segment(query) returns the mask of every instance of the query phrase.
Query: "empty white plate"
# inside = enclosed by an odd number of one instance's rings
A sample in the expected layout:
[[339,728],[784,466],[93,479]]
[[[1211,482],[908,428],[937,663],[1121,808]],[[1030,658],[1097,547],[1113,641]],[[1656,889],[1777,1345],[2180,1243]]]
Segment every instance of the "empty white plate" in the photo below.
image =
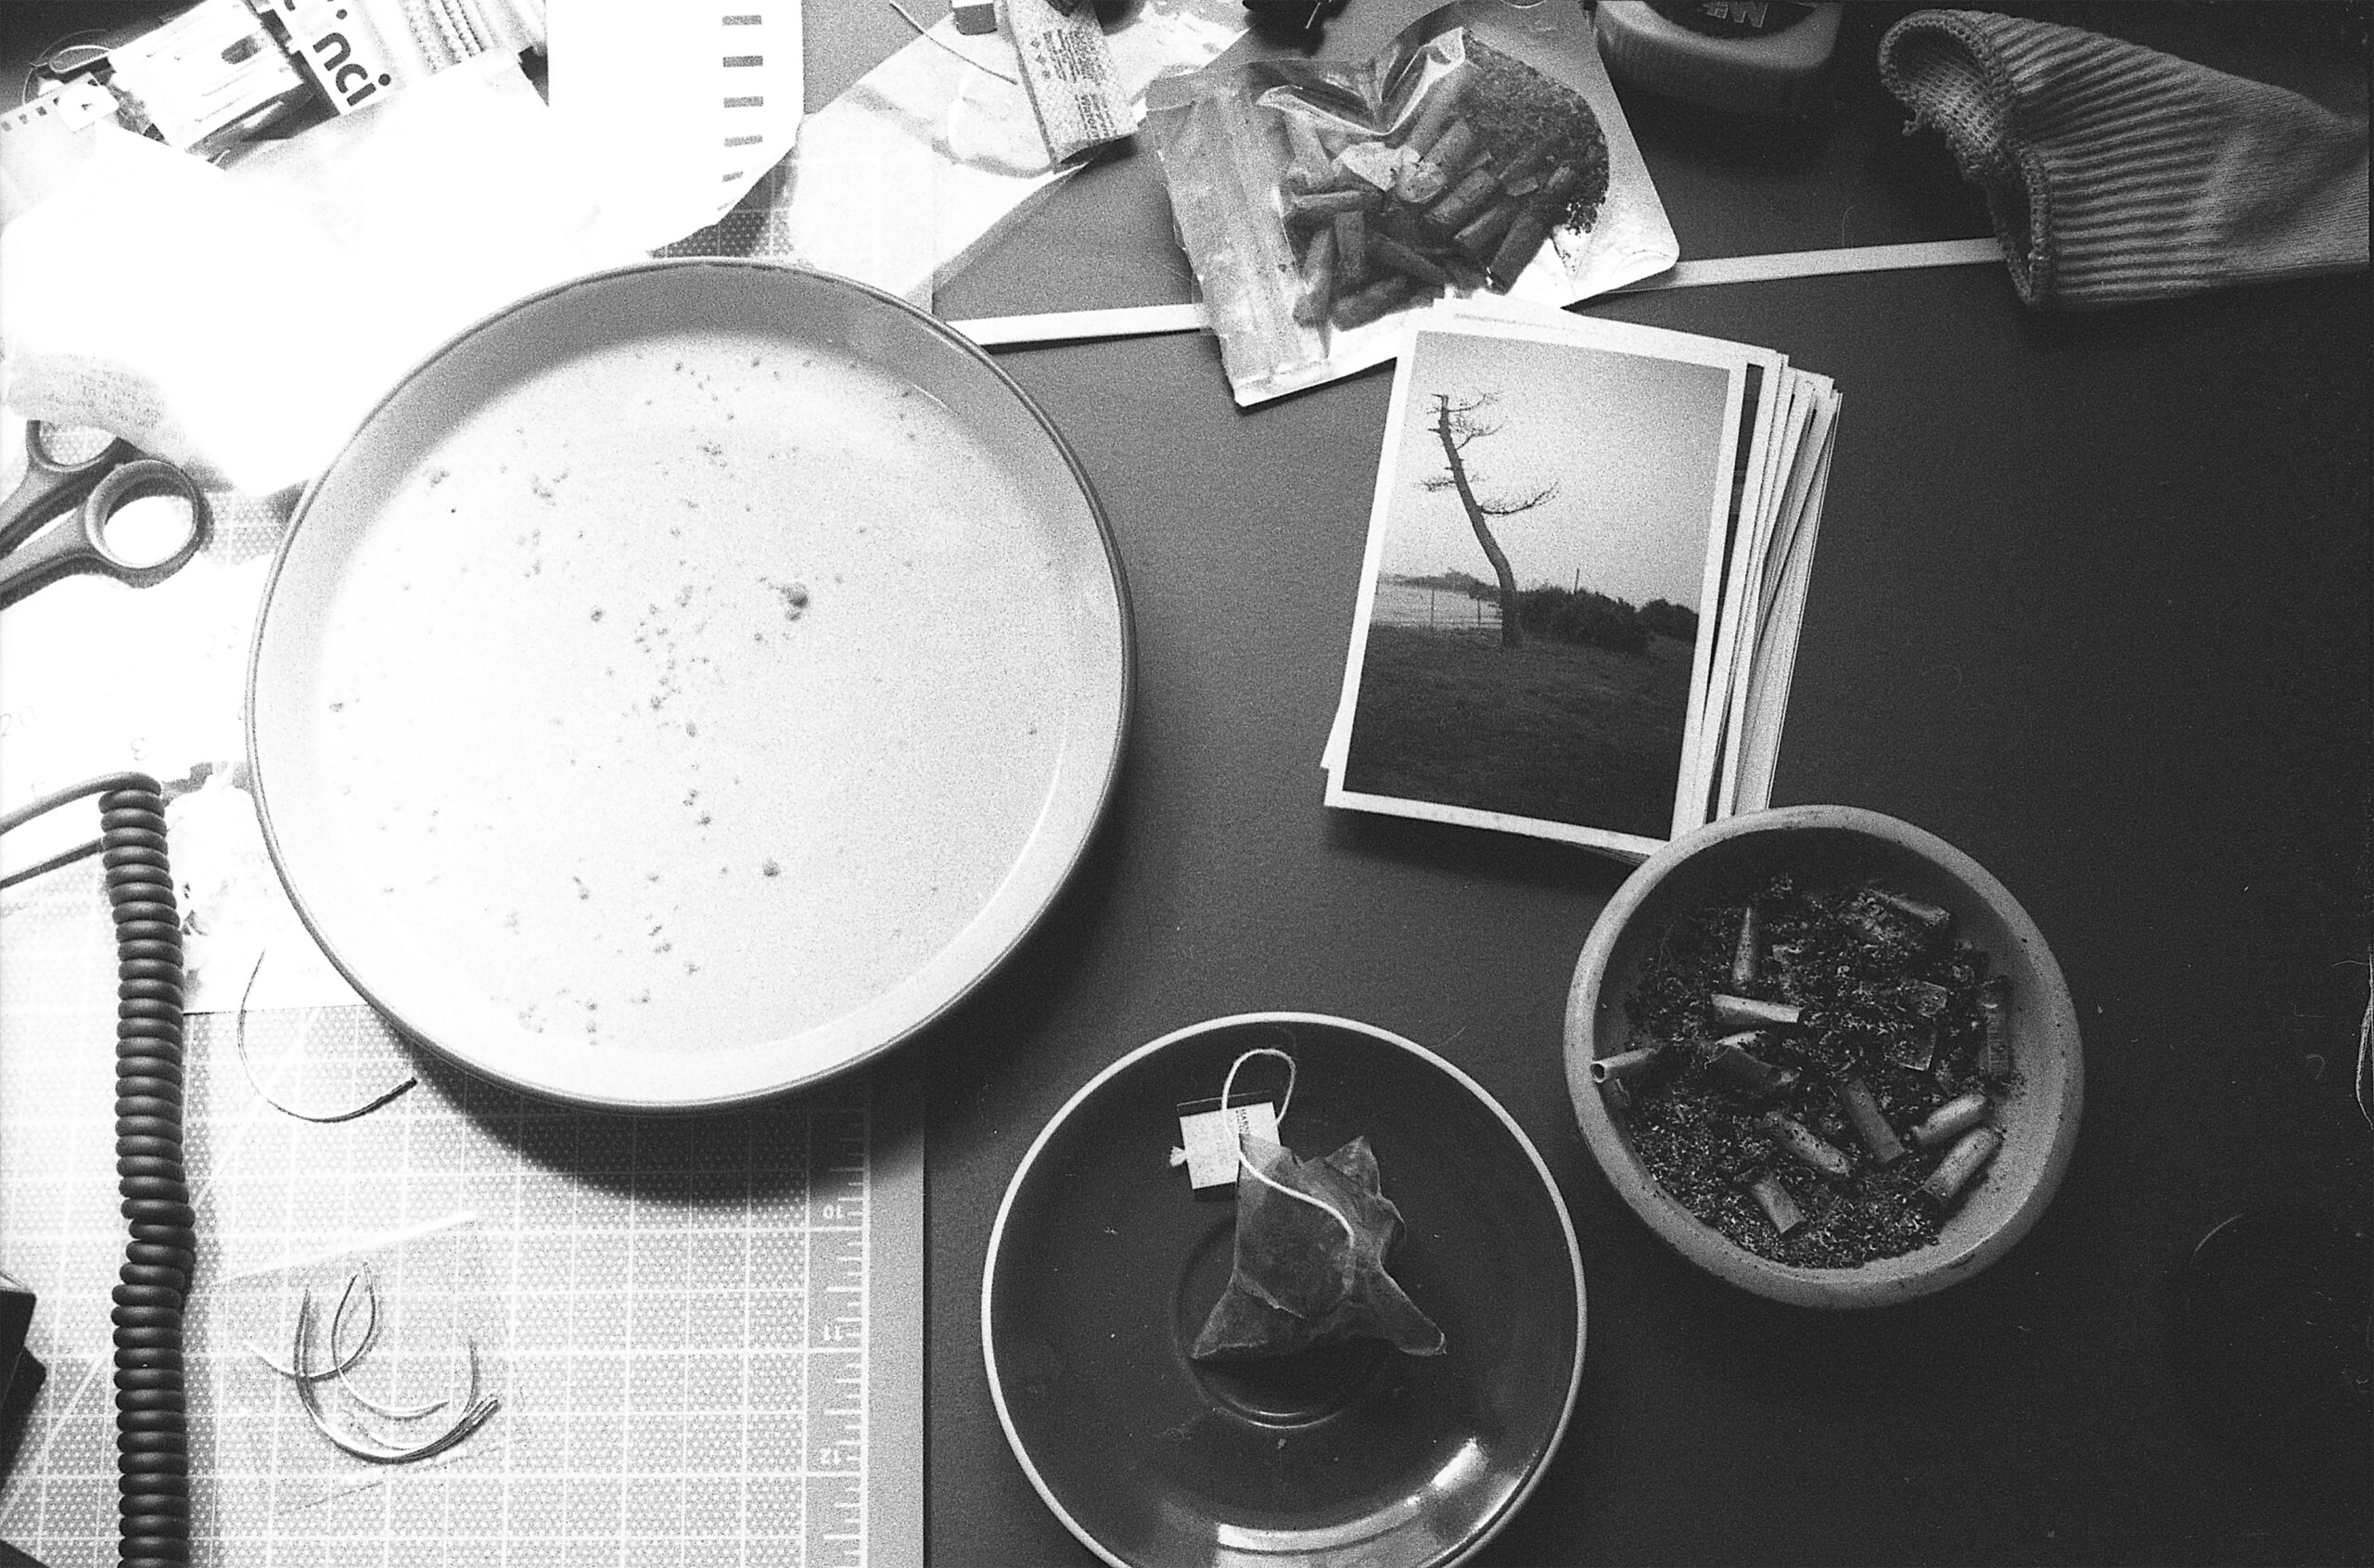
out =
[[677,261],[606,273],[521,301],[441,349],[383,402],[300,504],[265,593],[249,671],[249,759],[272,856],[305,924],[353,986],[408,1033],[485,1076],[530,1091],[622,1109],[725,1104],[799,1086],[864,1060],[935,1019],[1009,955],[1056,896],[1099,819],[1118,766],[1131,685],[1127,598],[1101,511],[1061,437],[988,357],[928,316],[849,281],[766,264]]

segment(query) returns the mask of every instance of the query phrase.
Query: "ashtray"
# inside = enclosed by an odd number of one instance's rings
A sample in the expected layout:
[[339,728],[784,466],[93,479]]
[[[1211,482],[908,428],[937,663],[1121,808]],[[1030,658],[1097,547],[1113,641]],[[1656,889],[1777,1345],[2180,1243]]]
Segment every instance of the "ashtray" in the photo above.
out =
[[[1576,967],[1564,1027],[1569,1088],[1584,1141],[1619,1196],[1680,1256],[1729,1282],[1773,1299],[1821,1308],[1873,1307],[1924,1295],[1971,1278],[2009,1250],[2036,1221],[2053,1196],[2075,1143],[2084,1081],[2079,1028],[2065,981],[2040,931],[2002,884],[1960,851],[1923,829],[1872,810],[1821,804],[1747,813],[1687,833],[1633,871],[1593,927]],[[1610,1078],[1625,1055],[1644,1053],[1627,1006],[1681,917],[1742,899],[1783,873],[1807,890],[1868,889],[1936,924],[1939,941],[1968,944],[1997,984],[2009,1070],[1985,1084],[1977,1120],[1952,1134],[1975,1138],[1984,1167],[1955,1189],[1931,1239],[1895,1254],[1840,1267],[1811,1267],[1762,1255],[1708,1223],[1663,1186],[1643,1157]],[[1859,1148],[1854,1130],[1821,1142],[1839,1177],[1859,1179],[1866,1160],[1890,1157]],[[1940,1138],[1895,1167],[1930,1171],[1955,1152]],[[1893,1129],[1909,1145],[1931,1128],[1899,1118]],[[1765,1116],[1793,1144],[1808,1129]],[[1956,1098],[1972,1088],[1959,1081],[1936,1092]],[[1842,1116],[1842,1126],[1857,1128],[1858,1107]]]
[[[1412,1568],[1462,1562],[1504,1526],[1541,1475],[1573,1409],[1584,1353],[1585,1281],[1571,1223],[1547,1166],[1518,1124],[1472,1077],[1435,1052],[1385,1030],[1337,1017],[1266,1012],[1195,1024],[1130,1052],[1078,1090],[1038,1136],[1008,1187],[991,1236],[983,1283],[983,1347],[993,1400],[1017,1460],[1040,1496],[1072,1533],[1107,1562],[1134,1565],[1295,1563],[1315,1567]],[[1180,1138],[1180,1105],[1214,1095],[1238,1056],[1259,1046],[1288,1052],[1297,1070],[1283,1141],[1313,1158],[1365,1134],[1406,1230],[1385,1259],[1402,1287],[1445,1333],[1444,1354],[1408,1356],[1379,1340],[1355,1339],[1269,1362],[1195,1363],[1188,1350],[1231,1279],[1236,1205],[1229,1196],[1198,1197],[1168,1155]]]

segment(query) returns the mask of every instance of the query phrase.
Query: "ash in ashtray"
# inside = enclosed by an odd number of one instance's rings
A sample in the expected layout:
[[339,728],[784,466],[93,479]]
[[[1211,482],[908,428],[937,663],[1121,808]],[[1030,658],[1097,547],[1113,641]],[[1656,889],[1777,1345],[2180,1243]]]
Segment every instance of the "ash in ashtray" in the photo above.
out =
[[1651,1175],[1697,1217],[1744,1249],[1789,1265],[1842,1268],[1911,1251],[1936,1240],[1942,1221],[1980,1181],[2003,1139],[1995,1120],[2015,1077],[2006,981],[1990,975],[1987,953],[1952,937],[1947,911],[1879,885],[1815,893],[1784,876],[1673,920],[1627,1003],[1630,1049],[1590,1064]]

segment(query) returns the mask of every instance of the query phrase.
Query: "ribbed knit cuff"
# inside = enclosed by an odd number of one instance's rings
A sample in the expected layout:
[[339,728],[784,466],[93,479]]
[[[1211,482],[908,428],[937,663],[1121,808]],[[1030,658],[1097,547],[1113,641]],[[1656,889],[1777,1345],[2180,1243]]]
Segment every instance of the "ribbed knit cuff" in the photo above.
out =
[[1882,80],[1922,125],[1943,132],[1966,175],[1985,191],[2016,287],[2031,305],[2083,308],[2176,296],[2244,282],[2363,268],[2368,263],[2367,121],[2342,117],[2297,95],[2080,30],[1976,11],[1929,11],[1905,18],[1881,42]]

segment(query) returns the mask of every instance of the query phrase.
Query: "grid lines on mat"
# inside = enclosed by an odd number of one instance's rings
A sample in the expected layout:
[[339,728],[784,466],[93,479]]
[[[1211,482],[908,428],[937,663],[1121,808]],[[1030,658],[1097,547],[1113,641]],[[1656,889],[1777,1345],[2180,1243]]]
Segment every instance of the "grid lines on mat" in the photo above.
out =
[[[198,1562],[265,1568],[297,1565],[839,1564],[864,1561],[871,1098],[862,1077],[750,1110],[684,1116],[621,1117],[551,1105],[486,1084],[401,1043],[382,1021],[360,1008],[251,1013],[241,1032],[228,1013],[192,1019],[187,1122],[201,1245],[188,1341]],[[57,1568],[112,1561],[115,1471],[105,1299],[121,1245],[111,1158],[112,946],[96,875],[47,877],[0,906],[0,1265],[40,1293],[32,1345],[51,1368],[0,1510],[0,1536]],[[480,1325],[504,1407],[447,1460],[355,1473],[355,1464],[232,1396],[234,1364],[250,1355],[216,1309],[242,1275],[469,1215],[465,1243],[487,1301]],[[361,1103],[413,1074],[418,1087],[355,1122],[319,1126],[272,1110],[260,1094],[313,1113]]]

